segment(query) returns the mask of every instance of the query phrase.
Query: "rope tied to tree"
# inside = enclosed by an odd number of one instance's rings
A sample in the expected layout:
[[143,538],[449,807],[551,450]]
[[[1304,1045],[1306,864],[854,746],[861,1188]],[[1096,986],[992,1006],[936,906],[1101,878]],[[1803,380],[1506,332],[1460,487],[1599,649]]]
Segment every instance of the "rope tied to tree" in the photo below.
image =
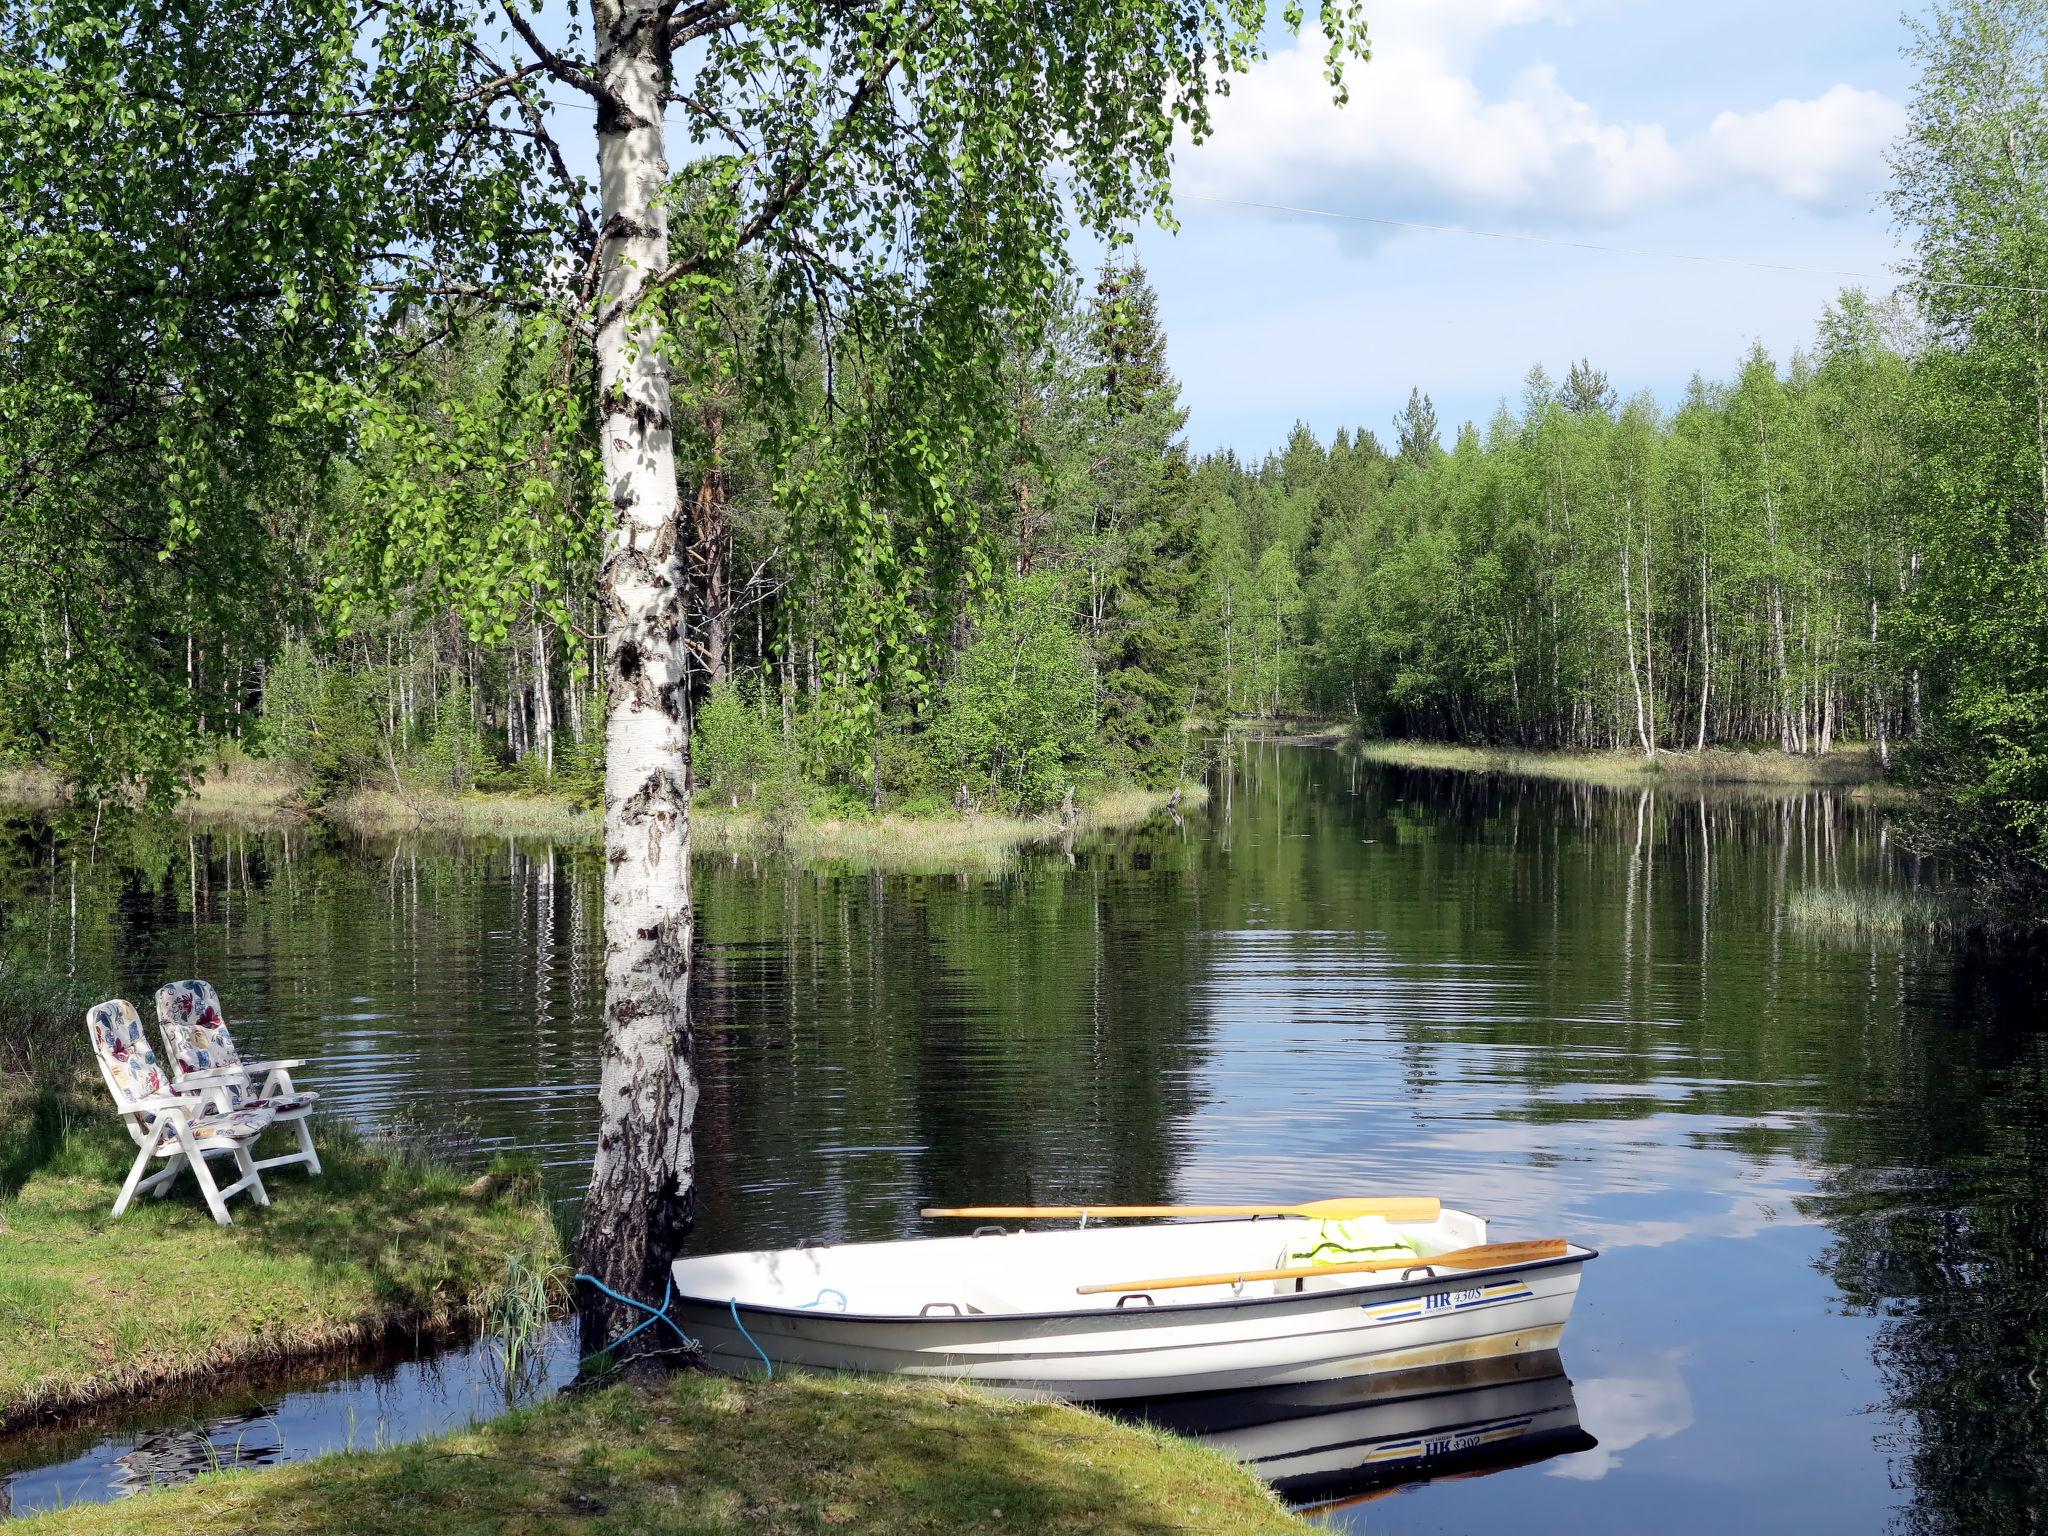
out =
[[673,1278],[666,1283],[660,1306],[653,1306],[620,1293],[595,1276],[587,1273],[577,1273],[573,1279],[588,1283],[613,1300],[650,1315],[627,1332],[594,1353],[601,1355],[611,1353],[639,1334],[657,1323],[665,1323],[681,1342],[683,1349],[694,1354],[702,1354],[703,1347],[700,1342],[688,1336],[666,1311],[673,1298]]

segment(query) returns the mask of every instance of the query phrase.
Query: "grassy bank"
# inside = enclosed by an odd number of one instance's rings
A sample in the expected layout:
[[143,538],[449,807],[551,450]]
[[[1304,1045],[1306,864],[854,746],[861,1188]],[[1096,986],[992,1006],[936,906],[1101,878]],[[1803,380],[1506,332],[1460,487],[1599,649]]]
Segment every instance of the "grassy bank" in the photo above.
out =
[[[855,816],[810,813],[780,824],[752,810],[699,802],[691,814],[696,846],[703,851],[752,855],[785,855],[801,862],[911,872],[1002,869],[1024,847],[1062,835],[1058,818],[975,813]],[[388,834],[423,828],[467,834],[545,836],[565,841],[600,839],[601,817],[560,797],[504,793],[400,797],[383,790],[360,790],[322,809],[325,818],[361,831]],[[1077,834],[1134,827],[1161,813],[1169,804],[1170,792],[1123,788],[1098,795],[1080,807],[1072,831]],[[1207,799],[1205,786],[1183,786],[1180,805],[1192,808]]]
[[464,1536],[503,1532],[631,1532],[665,1536],[820,1536],[824,1533],[1013,1533],[1017,1536],[1151,1536],[1178,1530],[1217,1536],[1282,1536],[1312,1529],[1285,1511],[1251,1473],[1193,1444],[1065,1406],[1009,1402],[965,1387],[803,1376],[749,1384],[692,1372],[657,1386],[616,1385],[528,1409],[456,1436],[390,1450],[348,1453],[271,1469],[213,1474],[184,1487],[28,1520],[20,1536],[153,1536],[168,1530],[204,1536],[313,1532],[334,1536]]
[[[850,815],[812,810],[783,825],[749,809],[702,801],[692,810],[697,847],[709,852],[788,856],[801,862],[904,872],[994,871],[1008,866],[1022,848],[1062,836],[1134,828],[1167,810],[1173,791],[1125,787],[1102,791],[1081,804],[1072,827],[1064,828],[1057,817],[980,813]],[[510,790],[456,794],[366,787],[343,793],[310,810],[300,787],[246,764],[199,781],[178,809],[187,816],[257,824],[302,821],[311,816],[365,835],[398,835],[421,830],[472,836],[544,837],[560,842],[601,841],[602,816],[564,796]],[[0,771],[0,802],[50,809],[63,804],[62,785],[38,768]],[[1206,802],[1204,785],[1182,785],[1179,804],[1190,809]]]
[[1818,757],[1771,750],[1738,750],[1711,748],[1701,752],[1660,752],[1654,759],[1628,752],[1536,752],[1417,741],[1365,741],[1356,748],[1367,759],[1399,766],[1554,779],[1620,786],[1673,785],[1748,785],[1792,788],[1872,786],[1880,779],[1875,754],[1864,748],[1840,748]]
[[236,1197],[231,1229],[216,1227],[187,1176],[163,1200],[141,1199],[118,1221],[108,1214],[135,1149],[103,1092],[12,1077],[0,1086],[0,1428],[60,1412],[189,1385],[214,1374],[353,1350],[396,1334],[453,1330],[478,1320],[512,1258],[551,1261],[558,1243],[532,1171],[518,1170],[473,1187],[455,1173],[383,1144],[364,1143],[316,1121],[325,1173],[311,1180],[299,1169],[272,1171],[268,1211]]

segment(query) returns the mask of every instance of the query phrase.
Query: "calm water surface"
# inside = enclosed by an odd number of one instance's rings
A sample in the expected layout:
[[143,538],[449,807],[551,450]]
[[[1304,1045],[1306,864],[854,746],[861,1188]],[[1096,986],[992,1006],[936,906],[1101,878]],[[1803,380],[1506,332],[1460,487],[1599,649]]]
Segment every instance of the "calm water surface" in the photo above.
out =
[[[1303,1199],[1352,1190],[1424,1191],[1490,1216],[1496,1238],[1566,1235],[1598,1248],[1559,1360],[1418,1395],[1225,1405],[1181,1423],[1249,1456],[1335,1527],[1376,1532],[1794,1531],[2033,1532],[2048,1522],[2048,1077],[2037,967],[1802,934],[1782,917],[1794,892],[1914,880],[1879,811],[1834,796],[1647,793],[1387,770],[1332,751],[1251,748],[1194,817],[1031,857],[1003,877],[886,877],[725,860],[700,865],[703,1248],[919,1234],[920,1203]],[[248,1046],[315,1060],[324,1107],[359,1123],[419,1125],[471,1160],[508,1148],[538,1153],[563,1201],[576,1197],[591,1135],[601,982],[595,852],[531,841],[357,840],[219,828],[152,832],[76,873],[34,824],[14,824],[8,845],[13,936],[145,995],[171,977],[213,978]],[[180,1408],[82,1442],[0,1444],[0,1483],[17,1508],[121,1492],[204,1443],[271,1459],[488,1416],[504,1399],[483,1349],[341,1381]],[[1357,1453],[1344,1476],[1286,1453],[1342,1442]]]

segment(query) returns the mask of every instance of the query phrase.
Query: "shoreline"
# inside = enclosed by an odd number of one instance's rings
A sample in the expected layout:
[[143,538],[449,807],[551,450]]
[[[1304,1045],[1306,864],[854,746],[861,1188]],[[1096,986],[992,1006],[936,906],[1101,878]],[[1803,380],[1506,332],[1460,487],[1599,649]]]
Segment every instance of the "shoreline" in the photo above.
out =
[[[1027,848],[1072,836],[1132,830],[1170,811],[1177,792],[1179,809],[1197,809],[1209,799],[1206,784],[1184,782],[1177,790],[1124,787],[1101,790],[1080,803],[1071,825],[1054,816],[950,811],[926,815],[886,811],[874,816],[805,814],[785,829],[774,826],[761,813],[700,801],[691,816],[697,853],[787,858],[799,864],[908,873],[1002,870]],[[563,796],[514,791],[402,795],[383,788],[357,788],[316,807],[301,803],[297,786],[285,781],[239,774],[223,779],[201,780],[174,810],[184,819],[229,821],[254,828],[300,826],[317,821],[363,836],[398,835],[421,831],[473,836],[545,837],[564,842],[602,842],[602,815]],[[38,769],[0,770],[0,802],[42,812],[60,808],[66,801],[54,778]]]
[[1353,747],[1365,759],[1399,767],[1558,780],[1612,786],[1737,787],[1794,789],[1834,788],[1872,799],[1902,799],[1906,792],[1885,780],[1873,752],[1863,747],[1836,748],[1820,758],[1775,750],[1710,747],[1703,752],[1661,751],[1654,759],[1624,751],[1586,752],[1538,751],[1407,740],[1365,740]]
[[399,1338],[458,1338],[483,1326],[496,1291],[513,1270],[558,1263],[560,1243],[534,1169],[504,1165],[473,1181],[395,1141],[365,1142],[331,1121],[316,1124],[324,1171],[317,1179],[295,1170],[272,1173],[268,1210],[241,1196],[229,1203],[233,1226],[217,1228],[187,1175],[162,1200],[142,1199],[117,1221],[108,1212],[135,1149],[104,1096],[31,1083],[0,1097],[0,1320],[0,1432],[64,1428],[68,1420],[184,1392],[226,1377],[248,1378],[315,1362],[350,1358]]
[[1064,1404],[1006,1399],[962,1384],[795,1374],[760,1383],[688,1371],[658,1383],[616,1382],[566,1394],[451,1435],[386,1448],[349,1450],[268,1467],[207,1473],[184,1485],[27,1516],[22,1535],[145,1536],[168,1530],[215,1536],[324,1531],[403,1536],[507,1530],[576,1532],[643,1531],[655,1536],[774,1536],[834,1528],[874,1536],[916,1531],[984,1531],[993,1536],[1151,1536],[1170,1529],[1241,1536],[1303,1536],[1317,1528],[1287,1510],[1251,1470],[1193,1442]]

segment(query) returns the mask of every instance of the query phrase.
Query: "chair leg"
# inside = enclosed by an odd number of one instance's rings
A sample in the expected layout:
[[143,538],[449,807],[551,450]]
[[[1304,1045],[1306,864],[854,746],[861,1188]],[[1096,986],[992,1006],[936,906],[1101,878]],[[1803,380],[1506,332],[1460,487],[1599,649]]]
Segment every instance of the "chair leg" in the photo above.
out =
[[168,1196],[178,1173],[185,1167],[185,1156],[180,1150],[167,1159],[163,1170],[138,1186],[138,1190],[148,1189],[154,1199],[162,1200]]
[[319,1176],[322,1172],[322,1166],[315,1150],[308,1123],[309,1117],[301,1117],[296,1124],[296,1133],[310,1176]]
[[207,1205],[215,1220],[220,1226],[228,1226],[233,1223],[206,1159],[199,1152],[187,1128],[179,1126],[179,1139]]
[[243,1177],[238,1183],[247,1183],[251,1190],[253,1200],[259,1207],[268,1207],[271,1203],[260,1173],[251,1155],[249,1141],[239,1141],[235,1144],[234,1157],[237,1166]]
[[[116,1219],[124,1213],[144,1179],[144,1172],[151,1162],[162,1137],[165,1125],[164,1119],[160,1117],[152,1131],[141,1146],[111,1212]],[[165,1180],[163,1187],[168,1187],[169,1180]]]

